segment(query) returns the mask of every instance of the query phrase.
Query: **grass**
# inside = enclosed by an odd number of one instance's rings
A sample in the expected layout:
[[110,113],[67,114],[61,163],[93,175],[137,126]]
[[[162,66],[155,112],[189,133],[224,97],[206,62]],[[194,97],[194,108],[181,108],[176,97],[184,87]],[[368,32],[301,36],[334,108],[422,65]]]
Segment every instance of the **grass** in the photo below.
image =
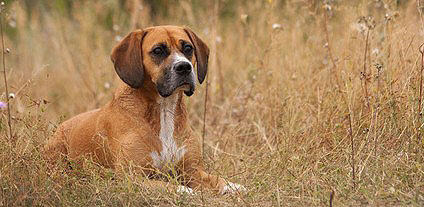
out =
[[[7,111],[1,111],[0,168],[0,206],[217,206],[329,206],[331,193],[333,206],[424,206],[424,165],[422,127],[423,119],[420,104],[421,55],[418,48],[424,40],[420,17],[415,0],[398,3],[394,1],[331,1],[325,6],[319,1],[218,1],[203,4],[198,1],[172,1],[166,14],[156,15],[145,1],[111,1],[76,1],[66,13],[61,7],[36,6],[29,8],[25,1],[7,1],[6,30],[5,42],[11,53],[6,54],[7,77],[10,91],[17,96],[10,101],[14,142],[8,140]],[[219,196],[207,193],[189,196],[143,186],[143,178],[129,172],[120,176],[87,160],[83,167],[69,172],[63,164],[51,167],[42,159],[41,148],[60,122],[74,115],[103,105],[110,99],[118,80],[109,57],[111,49],[118,39],[136,27],[143,27],[160,24],[188,25],[211,46],[210,81],[206,122],[205,159],[209,171],[246,186],[250,190],[245,194]],[[188,100],[190,119],[193,129],[202,137],[205,84]],[[367,35],[370,21],[375,26]],[[273,29],[272,24],[281,24],[281,28]],[[2,93],[1,101],[6,101],[6,94]]]

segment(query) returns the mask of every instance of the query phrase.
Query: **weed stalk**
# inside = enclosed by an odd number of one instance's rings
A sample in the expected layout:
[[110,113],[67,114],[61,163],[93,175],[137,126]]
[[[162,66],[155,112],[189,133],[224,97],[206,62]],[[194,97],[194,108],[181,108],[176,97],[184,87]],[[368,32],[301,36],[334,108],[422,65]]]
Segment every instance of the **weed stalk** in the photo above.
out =
[[356,184],[355,179],[356,181],[355,174],[355,160],[354,141],[352,125],[351,114],[350,108],[349,110],[348,116],[349,126],[349,135],[351,142],[351,158],[352,178],[353,188],[356,189]]
[[368,44],[369,38],[370,28],[368,28],[367,31],[365,43],[364,58],[363,64],[363,68],[362,77],[364,81],[364,95],[366,107],[367,107],[369,111],[369,107],[370,105],[369,101],[368,86],[367,82],[368,82],[367,68],[366,64],[367,62],[367,58]]
[[421,126],[422,114],[421,110],[422,100],[422,90],[423,78],[424,62],[424,43],[422,43],[419,48],[419,50],[421,54],[421,66],[419,76],[420,74],[419,89],[418,107],[418,119],[417,134],[417,138],[419,142],[421,139],[421,135],[420,130]]
[[[424,61],[424,43],[422,43],[419,48],[419,50],[421,54],[421,66],[419,74],[420,75],[419,88],[418,108],[417,116],[418,118],[418,125],[416,129],[417,136],[417,140],[420,141],[421,139],[421,135],[420,131],[421,127],[422,113],[421,109],[422,101],[422,85],[423,79]],[[417,7],[420,18],[421,23],[421,27],[422,33],[424,30],[424,22],[422,12],[423,7],[421,4],[421,0],[417,0]]]
[[377,156],[378,138],[378,113],[380,109],[380,100],[379,96],[380,90],[380,74],[383,66],[380,64],[376,64],[377,73],[376,77],[377,81],[377,88],[376,97],[375,101],[376,101],[375,105],[374,120],[374,153],[375,157]]
[[1,2],[0,5],[0,32],[2,44],[2,64],[4,80],[5,90],[6,94],[7,110],[8,123],[9,133],[9,139],[12,140],[12,128],[11,117],[10,102],[9,95],[7,78],[5,60],[5,53],[6,53],[5,49],[4,38],[3,25],[3,21],[5,6],[4,2]]
[[[331,49],[331,45],[328,30],[328,15],[327,13],[330,9],[331,11],[331,6],[327,4],[325,4],[323,8],[324,8],[324,30],[326,41],[326,46],[328,53],[329,56],[333,66],[331,73],[335,76],[335,80],[337,85],[340,91],[340,85],[337,73],[337,66]],[[330,75],[329,77],[331,77]]]

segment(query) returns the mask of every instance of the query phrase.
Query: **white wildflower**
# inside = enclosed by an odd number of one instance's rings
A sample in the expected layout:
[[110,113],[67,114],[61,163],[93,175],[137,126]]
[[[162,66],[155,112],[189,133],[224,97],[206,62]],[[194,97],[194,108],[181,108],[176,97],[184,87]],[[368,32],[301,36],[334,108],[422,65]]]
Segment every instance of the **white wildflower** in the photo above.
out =
[[118,35],[115,36],[115,41],[118,42],[122,39],[122,36]]
[[111,88],[110,87],[110,83],[109,82],[105,82],[104,84],[104,88],[107,89]]
[[272,23],[272,28],[273,30],[277,30],[282,29],[282,28],[281,24],[275,23],[273,25]]

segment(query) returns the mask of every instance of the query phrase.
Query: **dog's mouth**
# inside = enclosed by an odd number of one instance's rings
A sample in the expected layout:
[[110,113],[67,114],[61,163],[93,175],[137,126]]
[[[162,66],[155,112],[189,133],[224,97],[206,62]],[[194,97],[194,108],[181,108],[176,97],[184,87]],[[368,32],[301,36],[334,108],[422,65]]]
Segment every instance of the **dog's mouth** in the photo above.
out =
[[183,93],[187,96],[190,96],[194,94],[195,88],[195,84],[192,82],[182,82],[175,90],[175,91],[179,91],[181,90],[185,92]]
[[178,89],[183,90],[185,95],[190,96],[194,94],[194,90],[195,90],[194,84],[184,83],[179,87],[178,88]]
[[165,98],[171,95],[176,91],[183,91],[185,95],[190,96],[194,94],[195,89],[195,85],[194,81],[181,81],[180,84],[171,85],[167,84],[161,84],[157,85],[157,89],[160,95]]

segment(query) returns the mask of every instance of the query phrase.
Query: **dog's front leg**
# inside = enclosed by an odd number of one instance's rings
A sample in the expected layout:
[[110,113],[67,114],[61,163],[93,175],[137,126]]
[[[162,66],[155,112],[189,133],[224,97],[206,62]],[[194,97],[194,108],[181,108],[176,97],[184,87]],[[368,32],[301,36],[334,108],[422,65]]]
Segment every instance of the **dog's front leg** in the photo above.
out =
[[184,155],[181,168],[183,180],[184,183],[190,187],[196,190],[201,190],[202,188],[206,190],[209,189],[221,194],[229,193],[233,193],[239,191],[244,191],[247,189],[241,185],[234,183],[229,182],[220,177],[216,175],[212,175],[204,171],[203,164],[201,157],[200,145],[194,141],[187,145],[191,147],[189,147],[186,154]]
[[246,188],[240,184],[229,182],[220,177],[216,175],[212,175],[206,172],[201,168],[196,168],[198,169],[194,169],[190,172],[185,171],[183,174],[184,180],[188,186],[196,190],[202,190],[202,188],[206,190],[213,190],[213,191],[221,194],[230,193],[234,193],[238,191],[246,191]]
[[187,174],[186,173],[185,178],[188,179],[188,185],[189,186],[194,189],[199,190],[204,190],[202,189],[208,190],[212,190],[219,193],[226,193],[224,192],[223,191],[224,187],[226,184],[225,180],[219,177],[220,176],[212,175],[207,173],[202,169],[197,169]]

